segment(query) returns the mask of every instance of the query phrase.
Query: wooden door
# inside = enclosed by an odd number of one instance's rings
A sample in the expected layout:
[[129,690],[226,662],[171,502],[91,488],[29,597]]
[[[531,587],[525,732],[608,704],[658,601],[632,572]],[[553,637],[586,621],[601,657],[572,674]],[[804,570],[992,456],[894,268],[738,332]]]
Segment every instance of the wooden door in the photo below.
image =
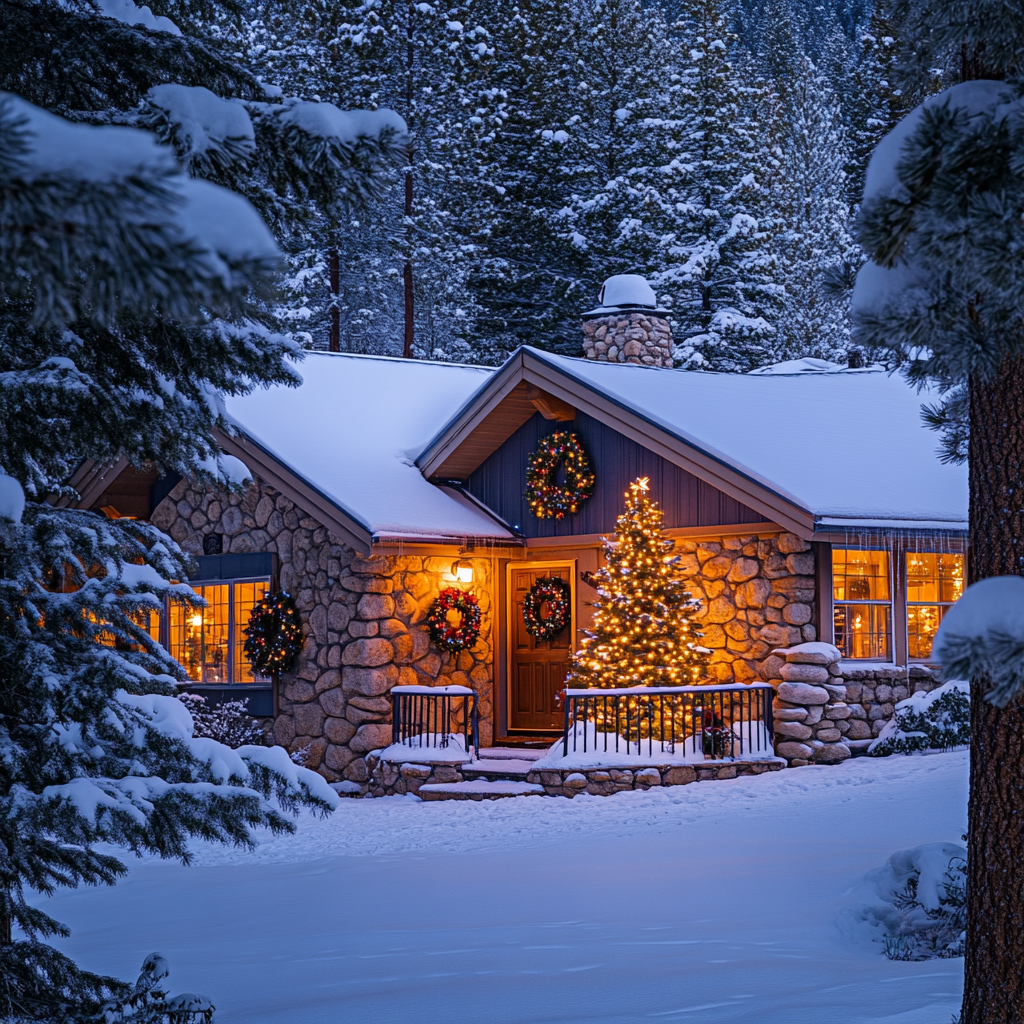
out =
[[[563,731],[564,710],[556,704],[555,697],[563,685],[574,643],[575,617],[574,563],[570,562],[530,566],[510,565],[508,587],[509,617],[508,628],[509,664],[509,715],[508,727],[510,731],[537,733]],[[570,586],[572,614],[570,624],[552,639],[539,642],[527,632],[523,612],[524,599],[535,582],[543,576],[560,577]]]

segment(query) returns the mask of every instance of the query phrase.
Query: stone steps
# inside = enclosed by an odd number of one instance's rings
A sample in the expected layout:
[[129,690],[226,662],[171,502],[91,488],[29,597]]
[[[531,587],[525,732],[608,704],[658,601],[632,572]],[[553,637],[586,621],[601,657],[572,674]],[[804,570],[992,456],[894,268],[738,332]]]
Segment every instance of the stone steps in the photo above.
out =
[[523,781],[474,779],[456,783],[428,783],[419,787],[418,794],[423,801],[458,800],[481,801],[531,795],[544,795],[545,790],[544,786]]

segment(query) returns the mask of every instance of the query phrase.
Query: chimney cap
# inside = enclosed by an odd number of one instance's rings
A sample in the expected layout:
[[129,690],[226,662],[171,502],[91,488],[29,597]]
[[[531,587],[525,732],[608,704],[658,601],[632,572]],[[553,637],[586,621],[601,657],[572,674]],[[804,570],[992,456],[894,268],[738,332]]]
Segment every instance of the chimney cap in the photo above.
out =
[[660,315],[665,315],[668,311],[659,309],[654,290],[642,275],[634,274],[622,274],[609,277],[603,284],[598,297],[598,307],[585,313],[587,317],[633,310],[643,310]]

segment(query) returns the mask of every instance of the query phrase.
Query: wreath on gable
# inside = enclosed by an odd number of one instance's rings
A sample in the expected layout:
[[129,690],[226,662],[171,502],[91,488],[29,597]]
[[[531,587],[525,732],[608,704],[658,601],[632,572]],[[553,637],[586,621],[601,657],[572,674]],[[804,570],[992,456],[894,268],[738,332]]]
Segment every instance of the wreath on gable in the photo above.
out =
[[[475,594],[450,587],[441,591],[428,613],[427,622],[433,643],[449,653],[456,653],[473,647],[479,637],[481,625],[481,613]],[[454,622],[449,618],[452,612],[457,613],[458,621]]]
[[560,633],[568,624],[570,617],[570,590],[568,584],[559,577],[541,577],[534,584],[524,598],[523,611],[525,626],[528,633],[539,641],[550,640]]
[[244,629],[246,637],[243,650],[255,674],[260,676],[291,671],[303,646],[302,631],[298,613],[292,598],[287,592],[279,591],[274,594],[267,594],[253,606],[248,622]]
[[[575,514],[582,503],[594,493],[596,477],[589,459],[577,435],[567,431],[559,431],[540,441],[537,450],[529,455],[526,476],[527,485],[524,495],[532,513],[538,518],[562,519],[567,513]],[[559,464],[565,464],[566,486],[560,487],[554,482]]]

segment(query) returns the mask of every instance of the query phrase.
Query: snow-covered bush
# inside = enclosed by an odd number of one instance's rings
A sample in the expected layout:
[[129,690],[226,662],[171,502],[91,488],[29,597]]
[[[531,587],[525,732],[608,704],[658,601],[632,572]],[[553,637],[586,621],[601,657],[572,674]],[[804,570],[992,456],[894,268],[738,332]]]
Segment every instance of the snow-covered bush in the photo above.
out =
[[249,744],[262,745],[266,743],[266,734],[259,722],[248,714],[246,702],[242,700],[229,701],[210,707],[205,696],[191,693],[181,693],[178,698],[187,706],[194,722],[194,736],[213,739],[234,749]]
[[895,753],[909,754],[925,750],[948,750],[968,744],[970,737],[970,717],[969,684],[955,679],[930,692],[919,691],[896,705],[894,716],[871,745],[868,752],[874,756],[885,756]]
[[965,877],[966,851],[961,845],[950,843],[930,843],[894,853],[884,866],[869,873],[855,892],[856,905],[844,915],[847,929],[880,945],[888,959],[914,961],[963,956],[966,913]]

